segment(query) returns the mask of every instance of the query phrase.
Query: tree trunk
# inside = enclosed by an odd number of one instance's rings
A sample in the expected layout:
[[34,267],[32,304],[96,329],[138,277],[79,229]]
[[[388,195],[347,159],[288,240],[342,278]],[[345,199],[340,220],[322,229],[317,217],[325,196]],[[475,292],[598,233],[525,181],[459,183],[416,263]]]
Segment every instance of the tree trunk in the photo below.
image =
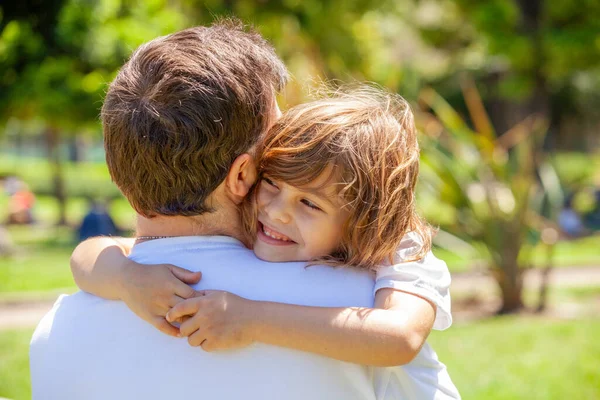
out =
[[499,285],[502,298],[502,305],[498,313],[503,314],[514,313],[520,311],[523,307],[522,297],[523,273],[515,263],[514,267],[505,265],[503,269],[497,269],[497,273],[495,277]]
[[54,194],[59,206],[59,212],[57,224],[62,226],[67,224],[66,215],[66,204],[67,198],[62,165],[59,148],[60,142],[60,136],[57,130],[53,128],[48,128],[46,131],[47,147],[49,161],[52,169],[53,189]]
[[542,312],[546,309],[547,303],[547,296],[550,277],[550,274],[553,268],[554,244],[548,244],[546,248],[546,265],[542,272],[542,273],[539,291],[539,299],[538,303],[537,312]]
[[502,305],[498,313],[503,314],[518,312],[523,308],[522,296],[523,280],[523,270],[520,268],[518,259],[522,244],[522,239],[518,227],[517,220],[512,223],[506,224],[502,230],[504,233],[502,242],[499,250],[501,255],[500,260],[501,265],[497,266],[495,276],[500,288],[502,299]]

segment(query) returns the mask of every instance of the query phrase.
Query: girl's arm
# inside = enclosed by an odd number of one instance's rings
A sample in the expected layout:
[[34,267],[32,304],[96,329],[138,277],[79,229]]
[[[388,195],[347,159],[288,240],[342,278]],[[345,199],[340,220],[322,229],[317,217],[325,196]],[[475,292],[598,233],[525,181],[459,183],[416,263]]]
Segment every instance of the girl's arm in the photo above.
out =
[[169,335],[178,336],[178,329],[167,323],[164,317],[169,309],[181,301],[195,295],[196,291],[187,284],[197,283],[202,275],[169,264],[143,265],[135,262],[126,257],[135,243],[135,239],[127,238],[97,237],[86,240],[78,245],[71,256],[70,264],[74,279],[79,288],[93,294],[107,299],[124,301],[129,308],[140,317],[153,325],[158,329]]
[[136,239],[130,238],[104,237],[94,237],[83,242],[78,245],[71,256],[70,263],[72,273],[76,284],[82,290],[110,300],[121,300],[121,285],[123,281],[123,275],[130,260],[126,257],[130,252]]
[[366,365],[383,366],[401,365],[410,362],[418,353],[432,328],[435,317],[435,307],[429,301],[415,295],[391,289],[380,289],[376,296],[376,309],[357,307],[339,308],[313,307],[247,300],[227,292],[209,291],[201,292],[200,296],[178,304],[167,315],[167,320],[175,320],[184,316],[193,315],[190,319],[180,325],[180,333],[187,337],[191,345],[200,345],[207,351],[245,346],[254,341],[315,353],[340,360]]

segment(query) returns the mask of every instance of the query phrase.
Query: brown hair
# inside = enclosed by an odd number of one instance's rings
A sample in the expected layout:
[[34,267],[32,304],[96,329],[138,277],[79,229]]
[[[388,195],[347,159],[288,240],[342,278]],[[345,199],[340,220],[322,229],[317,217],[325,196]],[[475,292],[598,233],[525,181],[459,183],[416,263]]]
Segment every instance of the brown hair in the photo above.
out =
[[205,200],[225,178],[232,163],[239,155],[249,150],[272,122],[275,93],[283,88],[288,77],[286,69],[269,44],[257,33],[244,27],[238,20],[222,20],[209,27],[195,27],[153,40],[139,47],[121,69],[109,88],[101,113],[103,125],[107,163],[112,178],[137,212],[147,217],[158,215],[175,216],[194,216],[211,210]]
[[[371,87],[363,87],[350,91],[338,92],[331,97],[298,106],[287,111],[260,142],[257,153],[260,173],[295,186],[303,186],[317,178],[331,165],[339,184],[339,193],[345,200],[351,214],[344,227],[340,251],[312,262],[333,265],[351,265],[372,270],[386,262],[393,263],[402,238],[410,231],[418,235],[420,248],[412,255],[414,259],[422,258],[431,249],[432,229],[415,211],[415,189],[419,168],[419,149],[413,115],[407,102],[399,96]],[[256,208],[246,203],[243,215],[246,229],[256,235]]]

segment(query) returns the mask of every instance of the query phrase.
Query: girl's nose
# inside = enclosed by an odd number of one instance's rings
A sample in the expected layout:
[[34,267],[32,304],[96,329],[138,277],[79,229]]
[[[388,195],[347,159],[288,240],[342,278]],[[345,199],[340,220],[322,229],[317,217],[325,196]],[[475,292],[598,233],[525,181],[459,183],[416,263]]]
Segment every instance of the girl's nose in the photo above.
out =
[[284,224],[288,224],[291,220],[291,216],[289,212],[288,207],[283,199],[277,198],[271,201],[266,208],[267,215],[271,220],[280,222]]

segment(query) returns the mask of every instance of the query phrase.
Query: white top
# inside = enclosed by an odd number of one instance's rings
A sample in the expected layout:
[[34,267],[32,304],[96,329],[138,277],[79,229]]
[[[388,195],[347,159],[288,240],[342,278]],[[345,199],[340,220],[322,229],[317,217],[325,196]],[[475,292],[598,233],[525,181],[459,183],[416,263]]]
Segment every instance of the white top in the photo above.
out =
[[[407,261],[422,247],[422,242],[417,234],[409,233],[404,237],[396,254],[394,265],[380,267],[377,271],[374,292],[383,288],[391,288],[415,294],[431,301],[436,307],[436,316],[433,328],[439,330],[445,330],[452,324],[451,309],[451,300],[449,291],[451,280],[449,271],[445,262],[436,258],[430,250],[424,258],[414,261]],[[457,400],[461,398],[459,393],[452,381],[444,364],[440,362],[436,353],[426,342],[418,355],[408,364],[401,366],[375,369],[374,384],[377,400],[394,400],[398,399],[417,400]]]
[[429,345],[425,343],[418,355],[408,364],[402,366],[382,368],[375,368],[374,385],[377,400],[460,400],[461,396],[451,379],[445,365],[439,361],[437,355]]
[[394,265],[381,267],[377,270],[376,277],[375,292],[383,288],[391,288],[418,295],[432,302],[436,307],[436,314],[433,329],[444,330],[452,325],[450,289],[451,279],[449,271],[445,262],[435,257],[431,251],[427,253],[425,257],[420,260],[405,262],[421,248],[421,240],[416,234],[411,232],[404,237],[397,252]]
[[[443,396],[454,387],[445,369],[429,346],[425,345],[415,360],[406,366],[389,368],[371,368],[294,350],[258,344],[239,350],[209,353],[189,346],[186,340],[167,336],[136,316],[121,302],[105,300],[83,292],[68,296],[61,296],[52,309],[41,321],[33,336],[30,352],[32,399],[159,399],[196,394],[204,398],[235,399],[434,399],[457,398]],[[148,241],[135,246],[130,258],[145,264],[170,263],[195,271],[202,270],[204,279],[194,288],[225,290],[250,299],[329,307],[360,306],[373,307],[374,282],[371,274],[348,268],[333,268],[322,266],[305,267],[303,263],[271,263],[260,261],[237,240],[226,237],[184,237]]]

